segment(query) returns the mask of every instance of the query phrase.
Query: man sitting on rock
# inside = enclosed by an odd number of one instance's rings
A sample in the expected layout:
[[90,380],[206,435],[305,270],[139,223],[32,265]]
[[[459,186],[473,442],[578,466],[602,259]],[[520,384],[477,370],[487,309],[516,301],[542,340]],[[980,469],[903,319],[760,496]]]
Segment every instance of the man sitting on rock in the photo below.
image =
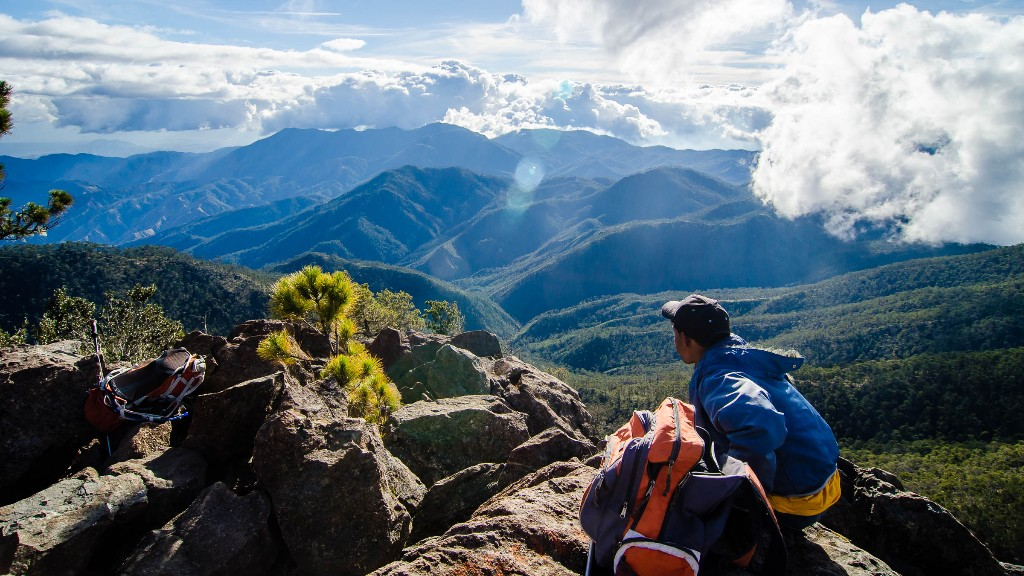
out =
[[781,528],[798,531],[813,524],[840,497],[840,482],[837,470],[838,446],[830,427],[793,385],[787,373],[800,367],[804,360],[748,347],[744,340],[731,332],[729,315],[716,300],[694,294],[681,301],[670,301],[663,306],[662,314],[673,322],[675,349],[685,363],[695,365],[689,388],[689,400],[695,407],[697,424],[710,432],[714,442],[732,456],[749,464],[767,493]]

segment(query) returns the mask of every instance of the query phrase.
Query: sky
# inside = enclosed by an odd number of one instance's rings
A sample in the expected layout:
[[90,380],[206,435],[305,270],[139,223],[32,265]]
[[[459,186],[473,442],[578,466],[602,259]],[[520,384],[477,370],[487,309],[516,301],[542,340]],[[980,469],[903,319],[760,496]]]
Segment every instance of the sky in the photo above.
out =
[[14,131],[0,139],[0,154],[25,157],[80,151],[120,156],[152,150],[206,151],[249,143],[287,127],[330,129],[389,127],[413,128],[438,121],[456,124],[492,137],[524,128],[584,129],[621,138],[635,145],[760,150],[751,188],[783,217],[822,213],[832,234],[850,239],[872,224],[891,225],[900,240],[1017,243],[1024,239],[1024,0],[923,0],[913,3],[813,0],[289,0],[0,0],[0,78],[13,86]]

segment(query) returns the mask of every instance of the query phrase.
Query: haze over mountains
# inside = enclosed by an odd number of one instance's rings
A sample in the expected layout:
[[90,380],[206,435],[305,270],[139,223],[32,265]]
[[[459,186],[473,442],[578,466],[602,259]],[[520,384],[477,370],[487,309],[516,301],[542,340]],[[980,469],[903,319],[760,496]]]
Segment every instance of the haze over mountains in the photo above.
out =
[[884,231],[865,231],[857,241],[845,242],[828,235],[816,218],[782,220],[759,203],[745,187],[754,154],[744,151],[679,151],[661,147],[643,148],[587,132],[523,131],[491,140],[462,128],[435,123],[416,130],[387,129],[358,131],[286,130],[249,146],[204,154],[152,153],[124,159],[62,154],[33,160],[0,158],[7,168],[6,194],[22,203],[50,188],[65,188],[75,195],[76,205],[47,241],[86,240],[114,244],[160,244],[208,258],[259,268],[314,252],[353,261],[371,261],[411,268],[490,297],[521,324],[546,311],[569,307],[594,297],[625,293],[791,285],[912,258],[979,251],[989,246],[924,246],[889,242]]

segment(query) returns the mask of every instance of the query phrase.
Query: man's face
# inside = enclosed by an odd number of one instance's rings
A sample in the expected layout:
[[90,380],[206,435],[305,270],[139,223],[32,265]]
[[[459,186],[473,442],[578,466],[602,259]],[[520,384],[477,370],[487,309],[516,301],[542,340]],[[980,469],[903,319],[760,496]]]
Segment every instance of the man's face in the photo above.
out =
[[675,349],[685,364],[694,364],[699,360],[700,356],[698,345],[696,341],[687,337],[673,326],[674,341]]

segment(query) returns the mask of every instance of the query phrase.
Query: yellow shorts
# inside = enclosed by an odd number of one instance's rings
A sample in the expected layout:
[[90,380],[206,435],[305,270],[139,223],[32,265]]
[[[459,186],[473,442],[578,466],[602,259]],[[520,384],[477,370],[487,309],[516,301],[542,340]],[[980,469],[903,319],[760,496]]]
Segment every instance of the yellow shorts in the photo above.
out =
[[767,495],[771,505],[776,512],[801,516],[810,516],[821,514],[839,500],[841,493],[840,477],[838,469],[819,491],[808,495],[798,496],[785,496],[774,494]]

